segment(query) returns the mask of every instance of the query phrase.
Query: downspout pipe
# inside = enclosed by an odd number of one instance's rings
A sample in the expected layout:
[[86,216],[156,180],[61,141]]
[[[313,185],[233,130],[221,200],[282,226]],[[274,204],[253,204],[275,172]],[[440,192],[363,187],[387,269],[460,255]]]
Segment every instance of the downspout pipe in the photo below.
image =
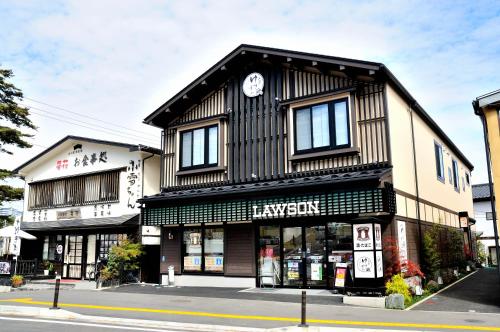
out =
[[419,187],[417,166],[416,149],[414,128],[413,115],[413,108],[416,102],[414,100],[410,105],[410,118],[411,126],[412,144],[413,154],[414,174],[415,182],[416,204],[416,213],[418,225],[419,241],[419,245],[420,247],[418,251],[419,261],[420,265],[424,264],[423,263],[423,240],[420,209],[420,204]]
[[492,214],[495,243],[497,263],[497,268],[500,282],[500,251],[498,231],[497,222],[497,218],[495,204],[496,199],[494,195],[492,176],[490,151],[490,147],[488,137],[488,133],[486,120],[483,112],[479,108],[477,101],[473,101],[473,106],[475,110],[476,115],[480,117],[483,127],[483,132],[484,140],[486,155],[486,159],[490,199]]

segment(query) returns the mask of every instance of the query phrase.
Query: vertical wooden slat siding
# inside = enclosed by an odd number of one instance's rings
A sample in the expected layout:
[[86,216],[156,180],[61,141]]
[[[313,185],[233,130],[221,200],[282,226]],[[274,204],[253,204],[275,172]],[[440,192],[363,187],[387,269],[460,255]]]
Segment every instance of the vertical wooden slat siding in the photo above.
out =
[[[222,114],[228,111],[226,151],[223,152],[227,159],[227,174],[220,172],[187,176],[176,176],[178,158],[176,141],[178,134],[176,129],[170,128],[165,129],[164,158],[164,186],[169,187],[226,181],[236,183],[256,180],[253,175],[259,180],[278,178],[288,173],[319,170],[330,168],[347,167],[363,164],[374,164],[388,162],[390,155],[387,145],[386,115],[382,84],[357,81],[348,78],[285,68],[278,68],[263,64],[256,70],[264,76],[264,87],[263,94],[254,98],[248,98],[243,94],[242,85],[247,73],[241,73],[226,82],[226,88],[218,90],[201,101],[199,105],[190,108],[181,116],[170,123],[171,127],[188,122],[192,122]],[[290,138],[293,132],[289,132],[288,107],[281,108],[280,103],[291,98],[305,97],[312,94],[326,93],[351,87],[356,89],[351,96],[349,117],[352,123],[351,140],[359,150],[359,154],[343,155],[334,155],[314,160],[288,160]]]

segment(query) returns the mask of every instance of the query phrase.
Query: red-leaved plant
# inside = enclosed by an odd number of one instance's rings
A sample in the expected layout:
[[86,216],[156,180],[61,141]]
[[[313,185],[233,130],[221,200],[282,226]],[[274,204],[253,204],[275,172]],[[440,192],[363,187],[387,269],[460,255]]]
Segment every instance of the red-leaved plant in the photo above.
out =
[[416,263],[408,259],[407,261],[401,262],[398,243],[394,237],[388,236],[383,238],[384,263],[386,268],[385,269],[385,278],[390,279],[393,275],[402,273],[406,279],[408,277],[419,276],[424,279],[424,274],[421,270],[419,264]]

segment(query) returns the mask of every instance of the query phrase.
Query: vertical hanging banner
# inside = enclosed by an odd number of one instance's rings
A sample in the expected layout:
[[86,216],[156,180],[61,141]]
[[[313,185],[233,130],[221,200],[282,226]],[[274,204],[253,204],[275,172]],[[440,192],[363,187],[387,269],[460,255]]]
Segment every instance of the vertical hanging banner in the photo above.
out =
[[375,272],[374,251],[360,251],[354,253],[355,277],[356,278],[375,278]]
[[382,251],[376,251],[376,256],[375,254],[376,260],[376,276],[377,278],[381,278],[384,276],[383,263],[383,258]]
[[353,225],[353,234],[354,250],[373,250],[373,224],[357,224]]
[[21,240],[19,236],[20,231],[21,221],[20,219],[16,219],[13,226],[14,228],[14,233],[12,237],[10,239],[10,246],[9,250],[11,254],[15,256],[20,256]]
[[375,233],[374,238],[375,236],[375,249],[378,250],[382,250],[382,236],[381,225],[379,224],[374,224],[374,229]]
[[404,221],[398,220],[397,223],[398,244],[399,248],[399,253],[401,264],[402,264],[406,263],[408,259],[407,244],[406,228],[406,224]]

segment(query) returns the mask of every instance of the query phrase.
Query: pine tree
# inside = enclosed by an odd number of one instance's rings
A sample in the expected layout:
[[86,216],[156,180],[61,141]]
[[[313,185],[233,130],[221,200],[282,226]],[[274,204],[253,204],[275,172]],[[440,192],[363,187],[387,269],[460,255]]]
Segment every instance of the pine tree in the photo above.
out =
[[[12,145],[21,148],[29,148],[32,146],[24,139],[33,136],[22,132],[21,129],[37,129],[29,118],[29,109],[18,105],[17,101],[22,100],[23,96],[22,91],[8,81],[14,76],[12,70],[0,68],[0,154],[12,154],[12,151],[6,149],[5,145]],[[8,185],[0,184],[0,204],[5,201],[17,200],[22,199],[23,193],[23,189],[12,187]],[[5,179],[12,175],[11,171],[4,169],[0,169],[0,181]],[[9,126],[10,123],[14,126]]]

